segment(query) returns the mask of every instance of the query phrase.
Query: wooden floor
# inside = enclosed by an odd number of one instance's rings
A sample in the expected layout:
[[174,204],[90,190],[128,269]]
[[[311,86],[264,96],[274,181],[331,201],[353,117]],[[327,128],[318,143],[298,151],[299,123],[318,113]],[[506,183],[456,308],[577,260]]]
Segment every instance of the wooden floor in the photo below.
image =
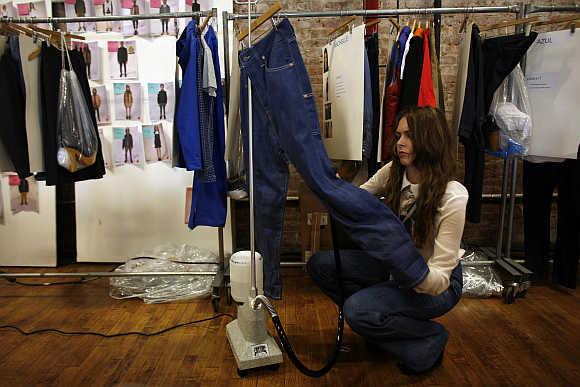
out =
[[[352,350],[342,354],[333,370],[322,379],[310,379],[298,372],[285,356],[281,369],[257,371],[242,379],[237,375],[235,362],[225,335],[225,325],[231,320],[227,317],[182,328],[154,337],[137,337],[103,338],[88,336],[61,336],[54,333],[26,336],[7,329],[0,330],[0,386],[54,385],[71,386],[150,386],[224,386],[229,385],[266,386],[286,385],[375,386],[411,384],[420,385],[514,385],[562,386],[580,385],[580,299],[578,295],[546,287],[533,287],[526,298],[505,306],[500,299],[463,299],[457,307],[440,321],[450,330],[450,339],[442,367],[425,377],[408,377],[399,373],[395,360],[367,349],[360,337],[346,327],[345,342]],[[214,315],[209,300],[147,305],[139,300],[118,301],[110,298],[107,279],[100,279],[86,284],[51,287],[24,287],[0,281],[0,325],[13,324],[27,330],[53,328],[114,333],[128,331],[151,331]],[[297,353],[309,365],[319,367],[333,348],[336,325],[336,309],[316,288],[300,269],[286,269],[284,273],[285,289],[284,300],[275,304]],[[66,271],[105,271],[113,266],[75,265]],[[222,311],[234,313],[234,308],[222,302]]]

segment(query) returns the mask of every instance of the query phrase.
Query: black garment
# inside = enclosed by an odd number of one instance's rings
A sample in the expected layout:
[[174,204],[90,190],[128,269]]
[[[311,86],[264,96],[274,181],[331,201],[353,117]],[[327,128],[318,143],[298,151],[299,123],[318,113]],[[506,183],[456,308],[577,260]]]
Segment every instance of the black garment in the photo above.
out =
[[155,132],[154,135],[154,148],[161,148],[162,146],[161,141],[161,137],[159,132]]
[[127,48],[123,46],[123,47],[120,46],[117,51],[117,60],[119,64],[126,63],[128,60],[128,53]]
[[479,224],[481,216],[481,206],[485,165],[485,159],[484,155],[486,138],[489,131],[497,130],[496,126],[489,124],[484,124],[495,92],[499,86],[521,60],[537,36],[537,33],[531,33],[529,37],[522,34],[507,36],[500,36],[483,41],[479,34],[479,28],[474,24],[472,31],[465,94],[458,134],[461,142],[465,147],[465,175],[464,184],[469,193],[466,217],[468,221]]
[[[2,118],[2,124],[0,127],[0,139],[3,143],[9,158],[14,166],[15,169],[21,180],[31,175],[30,170],[28,147],[25,117],[25,96],[20,84],[18,73],[21,71],[16,62],[12,59],[8,49],[0,59],[0,115]],[[56,162],[56,151],[55,154],[54,152]]]
[[[54,185],[62,183],[73,183],[79,181],[101,178],[105,172],[101,143],[97,135],[98,147],[95,164],[73,173],[58,165],[56,156],[58,147],[57,140],[57,123],[59,86],[61,66],[61,52],[57,49],[43,44],[41,55],[41,67],[40,74],[42,114],[42,125],[45,168],[47,173],[47,185]],[[82,53],[73,49],[69,54],[74,70],[82,88],[86,103],[91,114],[93,123],[96,131],[97,124],[92,103],[92,98],[85,69],[85,65]]]
[[378,34],[376,33],[366,37],[365,45],[367,52],[370,70],[372,95],[373,116],[372,133],[372,147],[370,153],[370,158],[368,162],[368,174],[369,178],[373,176],[380,168],[380,164],[376,162],[377,158],[379,137],[380,111],[380,90],[379,67],[379,45]]
[[424,52],[423,49],[423,38],[418,36],[412,36],[408,53],[405,61],[405,65],[401,90],[401,95],[399,107],[399,111],[400,111],[409,106],[417,106],[419,94]]
[[158,93],[157,98],[157,102],[159,105],[163,105],[167,104],[168,99],[167,96],[167,92],[164,90],[160,90]]
[[29,184],[27,180],[28,179],[22,178],[20,181],[18,188],[19,193],[28,193],[29,191]]
[[85,16],[86,10],[86,6],[84,0],[77,0],[74,5],[75,13],[78,16]]
[[576,288],[577,267],[580,253],[580,164],[580,160],[567,160],[561,163],[548,162],[544,163],[533,163],[524,161],[523,177],[524,191],[524,240],[526,264],[534,273],[537,279],[547,279],[550,241],[550,224],[552,204],[552,195],[555,187],[558,191],[558,212],[556,249],[554,258],[553,275],[553,281],[570,288]]

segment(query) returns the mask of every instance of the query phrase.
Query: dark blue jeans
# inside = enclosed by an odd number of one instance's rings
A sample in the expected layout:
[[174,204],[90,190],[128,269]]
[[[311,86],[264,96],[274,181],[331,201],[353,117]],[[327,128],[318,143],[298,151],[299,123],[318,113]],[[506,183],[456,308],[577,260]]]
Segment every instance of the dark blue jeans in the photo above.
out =
[[242,132],[247,168],[248,142],[248,76],[252,84],[254,164],[254,181],[256,248],[264,258],[264,289],[267,296],[280,299],[282,287],[280,275],[280,248],[286,200],[288,177],[288,161],[292,162],[308,186],[327,208],[333,219],[341,225],[357,246],[379,261],[385,270],[390,271],[400,286],[410,288],[421,282],[428,273],[428,267],[410,239],[404,227],[396,215],[371,194],[337,178],[332,167],[321,138],[318,115],[310,82],[290,22],[286,19],[252,47],[239,52],[241,76],[241,112]]
[[462,274],[460,264],[452,273],[451,284],[448,290],[437,296],[417,293],[411,289],[402,289],[394,282],[388,280],[389,276],[381,262],[358,250],[341,250],[341,276],[343,284],[341,294],[337,280],[334,253],[330,251],[323,251],[311,256],[307,266],[309,274],[321,289],[339,306],[344,299],[344,313],[346,320],[353,330],[365,338],[368,342],[398,358],[405,365],[415,371],[419,372],[429,369],[443,352],[448,338],[448,333],[440,323],[430,320],[445,314],[455,306],[461,297],[462,285]]

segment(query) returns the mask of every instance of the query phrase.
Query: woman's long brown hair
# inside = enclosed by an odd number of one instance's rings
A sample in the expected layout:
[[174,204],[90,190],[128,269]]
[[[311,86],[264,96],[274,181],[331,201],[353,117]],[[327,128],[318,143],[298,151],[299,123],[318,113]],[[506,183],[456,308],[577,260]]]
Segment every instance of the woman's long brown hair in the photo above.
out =
[[[422,247],[429,239],[435,236],[435,219],[448,182],[452,180],[455,174],[456,162],[454,150],[456,142],[455,138],[451,133],[444,116],[440,111],[430,107],[414,107],[402,112],[397,119],[395,129],[403,117],[406,118],[409,130],[409,135],[412,141],[415,155],[414,165],[421,172],[421,180],[414,218],[413,240],[418,247]],[[392,145],[393,160],[386,188],[385,199],[387,205],[398,213],[400,208],[400,192],[405,168],[400,162],[396,148],[398,136],[394,137]]]

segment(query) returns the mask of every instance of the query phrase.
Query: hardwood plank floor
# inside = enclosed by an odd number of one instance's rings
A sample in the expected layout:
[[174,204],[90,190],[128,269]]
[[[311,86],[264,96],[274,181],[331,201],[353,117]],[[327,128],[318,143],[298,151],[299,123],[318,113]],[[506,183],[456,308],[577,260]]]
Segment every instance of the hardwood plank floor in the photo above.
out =
[[[230,386],[281,386],[312,385],[344,386],[427,385],[490,385],[563,386],[580,385],[580,299],[577,293],[540,286],[531,288],[527,297],[507,306],[499,299],[463,299],[455,309],[440,320],[451,333],[443,365],[429,376],[409,377],[399,373],[395,360],[384,354],[369,351],[362,339],[345,327],[345,342],[351,350],[341,354],[336,365],[330,373],[318,380],[305,377],[293,367],[286,356],[279,371],[258,370],[241,379],[237,374],[235,362],[225,335],[225,327],[231,318],[225,317],[177,329],[159,336],[104,338],[92,336],[63,336],[51,333],[25,337],[10,329],[0,329],[0,386],[48,385],[69,386]],[[43,287],[26,287],[0,281],[0,325],[16,325],[26,330],[56,328],[66,331],[93,331],[107,333],[134,331],[155,331],[177,324],[213,316],[213,310],[208,299],[174,303],[148,305],[139,300],[115,300],[109,297],[108,279],[99,279],[84,284]],[[333,349],[336,326],[336,309],[300,269],[284,269],[284,300],[274,302],[296,352],[311,367],[320,367]],[[66,271],[105,271],[114,266],[79,264],[60,269]],[[221,304],[222,311],[235,314],[235,307]],[[34,271],[38,269],[10,268],[6,271]]]

